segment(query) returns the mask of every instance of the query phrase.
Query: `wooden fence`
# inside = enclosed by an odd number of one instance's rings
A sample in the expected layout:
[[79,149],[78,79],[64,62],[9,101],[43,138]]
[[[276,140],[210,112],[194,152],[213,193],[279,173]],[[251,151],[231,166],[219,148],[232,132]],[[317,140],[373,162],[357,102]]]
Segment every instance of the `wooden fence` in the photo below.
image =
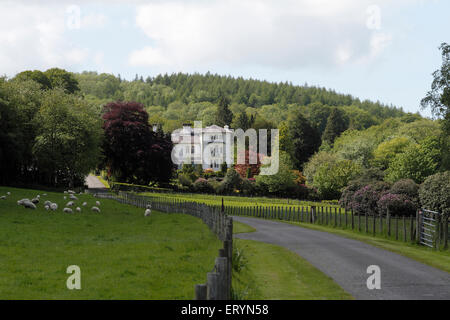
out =
[[[224,206],[225,213],[230,216],[243,216],[274,220],[312,224],[332,227],[337,229],[350,230],[364,234],[398,241],[420,243],[420,229],[419,210],[415,216],[393,216],[389,214],[368,215],[367,213],[362,215],[354,214],[353,210],[347,211],[342,208],[326,206],[291,206],[289,207],[280,205],[269,206],[265,205],[257,206],[236,206],[234,203],[233,206]],[[439,227],[438,237],[434,242],[434,248],[448,248],[448,221],[442,218]],[[154,197],[147,195],[163,206],[167,204],[184,202],[175,198],[168,198]],[[208,205],[212,208],[221,209],[221,205]]]
[[94,196],[105,199],[113,199],[121,203],[132,205],[142,208],[146,208],[149,204],[153,210],[169,213],[179,213],[188,214],[200,218],[223,243],[223,248],[219,250],[219,255],[215,260],[215,264],[213,270],[207,274],[207,280],[205,284],[201,284],[195,285],[195,298],[198,300],[229,300],[231,297],[232,265],[233,243],[232,244],[233,219],[227,215],[221,207],[207,205],[194,202],[183,201],[174,199],[157,199],[146,196],[141,196],[121,191],[117,194],[107,193],[96,193]]

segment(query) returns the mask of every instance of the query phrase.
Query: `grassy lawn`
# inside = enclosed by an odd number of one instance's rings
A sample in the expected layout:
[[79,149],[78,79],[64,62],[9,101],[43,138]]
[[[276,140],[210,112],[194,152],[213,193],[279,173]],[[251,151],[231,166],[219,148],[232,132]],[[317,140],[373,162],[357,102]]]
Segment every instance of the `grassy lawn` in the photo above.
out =
[[[187,215],[153,212],[151,218],[145,217],[142,209],[120,204],[116,201],[101,199],[101,214],[95,214],[89,210],[96,200],[91,195],[77,195],[79,205],[84,201],[88,201],[88,207],[81,213],[71,215],[62,213],[63,206],[68,200],[63,199],[64,194],[47,192],[47,196],[43,196],[43,192],[12,188],[0,187],[0,197],[8,191],[12,193],[6,200],[0,200],[0,299],[194,299],[194,285],[205,282],[207,272],[211,271],[221,243],[199,219]],[[69,265],[78,265],[81,270],[82,289],[70,291],[65,287],[68,276],[65,271]],[[18,199],[35,197],[38,193],[42,196],[37,210],[29,210],[17,205]],[[55,212],[47,211],[42,207],[45,200],[57,202],[60,208]]]
[[439,269],[450,272],[450,252],[447,250],[438,251],[427,247],[422,246],[409,242],[406,243],[398,241],[375,237],[363,234],[356,231],[346,230],[330,227],[303,223],[289,222],[285,222],[295,225],[315,230],[327,232],[364,242],[392,252],[394,252]]
[[[233,239],[235,246],[242,252],[244,261],[241,272],[233,272],[233,288],[239,298],[251,300],[344,300],[352,299],[351,295],[346,292],[330,278],[318,270],[305,260],[298,255],[282,247],[249,240]],[[255,229],[245,224],[234,221],[234,234],[254,232]]]
[[148,192],[144,193],[139,194],[151,197],[167,199],[174,199],[178,200],[203,203],[205,204],[219,206],[222,204],[222,197],[224,200],[224,205],[228,207],[256,207],[254,206],[269,207],[296,208],[304,207],[309,209],[312,206],[321,206],[326,207],[339,208],[339,206],[326,203],[322,203],[289,199],[276,198],[256,197],[232,196],[228,196],[205,194],[177,193],[169,193]]

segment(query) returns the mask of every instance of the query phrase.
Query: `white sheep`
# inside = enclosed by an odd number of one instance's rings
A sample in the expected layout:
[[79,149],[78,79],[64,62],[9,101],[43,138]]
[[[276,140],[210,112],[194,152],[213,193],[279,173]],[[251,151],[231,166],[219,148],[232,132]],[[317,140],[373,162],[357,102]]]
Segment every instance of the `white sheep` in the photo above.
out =
[[100,206],[100,202],[98,201],[96,201],[96,205],[99,206]]
[[39,202],[39,198],[35,198],[30,201],[34,204],[38,204]]
[[70,194],[75,194],[75,192],[71,190],[66,191]]
[[44,205],[47,206],[48,205],[49,207],[52,203],[52,202],[47,200],[47,201],[44,202]]
[[152,207],[151,204],[147,204],[146,208],[149,209],[153,208]]
[[82,206],[87,206],[87,202],[83,202]]
[[44,193],[43,196],[47,196],[48,195]]
[[70,200],[76,200],[74,201],[78,200],[78,198],[72,194],[69,196]]
[[54,211],[58,209],[58,205],[55,203],[51,203],[50,208],[53,212]]
[[7,192],[7,196],[10,196],[11,194],[11,192]]
[[64,200],[68,199],[66,198],[68,197],[64,196]]
[[25,201],[23,204],[23,205],[25,208],[34,210],[36,209],[36,205],[33,202],[29,201]]
[[6,198],[6,196],[1,196],[0,198],[1,200],[5,200]]
[[79,207],[77,207],[76,210],[78,213],[81,213],[81,208]]
[[67,194],[67,191],[64,191],[64,194]]
[[44,207],[47,211],[51,208],[50,207],[49,205],[45,205]]
[[27,198],[23,199],[22,199],[18,201],[17,202],[18,205],[24,205],[25,202],[29,202],[31,201]]
[[71,201],[67,203],[66,206],[66,207],[70,207],[74,205],[74,203],[75,202]]
[[65,208],[64,207],[63,212],[66,213],[72,214],[73,212],[74,211],[70,208]]
[[144,216],[146,217],[151,215],[151,209],[146,209],[145,212]]
[[94,212],[100,213],[100,209],[99,208],[94,206],[95,207],[93,207],[90,209]]

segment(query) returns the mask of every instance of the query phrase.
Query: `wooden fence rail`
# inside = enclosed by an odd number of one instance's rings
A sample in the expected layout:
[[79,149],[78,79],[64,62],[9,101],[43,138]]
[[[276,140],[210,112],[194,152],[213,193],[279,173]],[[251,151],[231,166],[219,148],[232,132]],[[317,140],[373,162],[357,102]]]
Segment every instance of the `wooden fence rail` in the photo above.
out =
[[223,248],[219,250],[213,270],[207,274],[207,279],[206,284],[201,284],[195,285],[195,298],[198,300],[227,300],[231,299],[232,261],[232,251],[233,245],[232,241],[233,223],[233,219],[227,215],[221,207],[174,199],[155,198],[147,196],[142,196],[130,193],[119,191],[118,194],[106,193],[97,193],[93,196],[105,199],[113,199],[121,203],[136,206],[142,208],[150,208],[157,211],[168,213],[179,213],[188,214],[200,218],[223,243]]

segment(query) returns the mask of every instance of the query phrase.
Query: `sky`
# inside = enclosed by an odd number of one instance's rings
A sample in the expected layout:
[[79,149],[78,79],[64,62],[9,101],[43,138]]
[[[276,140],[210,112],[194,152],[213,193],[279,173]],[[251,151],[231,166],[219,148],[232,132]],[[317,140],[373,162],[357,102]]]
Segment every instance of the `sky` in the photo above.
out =
[[45,70],[55,66],[74,72],[91,71],[110,73],[132,80],[137,73],[143,77],[172,72],[199,73],[208,72],[276,82],[291,82],[296,85],[308,84],[328,88],[357,97],[400,107],[409,112],[419,112],[426,117],[431,115],[429,111],[420,109],[420,101],[431,87],[432,73],[443,64],[439,48],[442,42],[450,43],[450,0],[211,0],[128,0],[68,1],[0,0],[0,75],[11,77],[24,70]]

